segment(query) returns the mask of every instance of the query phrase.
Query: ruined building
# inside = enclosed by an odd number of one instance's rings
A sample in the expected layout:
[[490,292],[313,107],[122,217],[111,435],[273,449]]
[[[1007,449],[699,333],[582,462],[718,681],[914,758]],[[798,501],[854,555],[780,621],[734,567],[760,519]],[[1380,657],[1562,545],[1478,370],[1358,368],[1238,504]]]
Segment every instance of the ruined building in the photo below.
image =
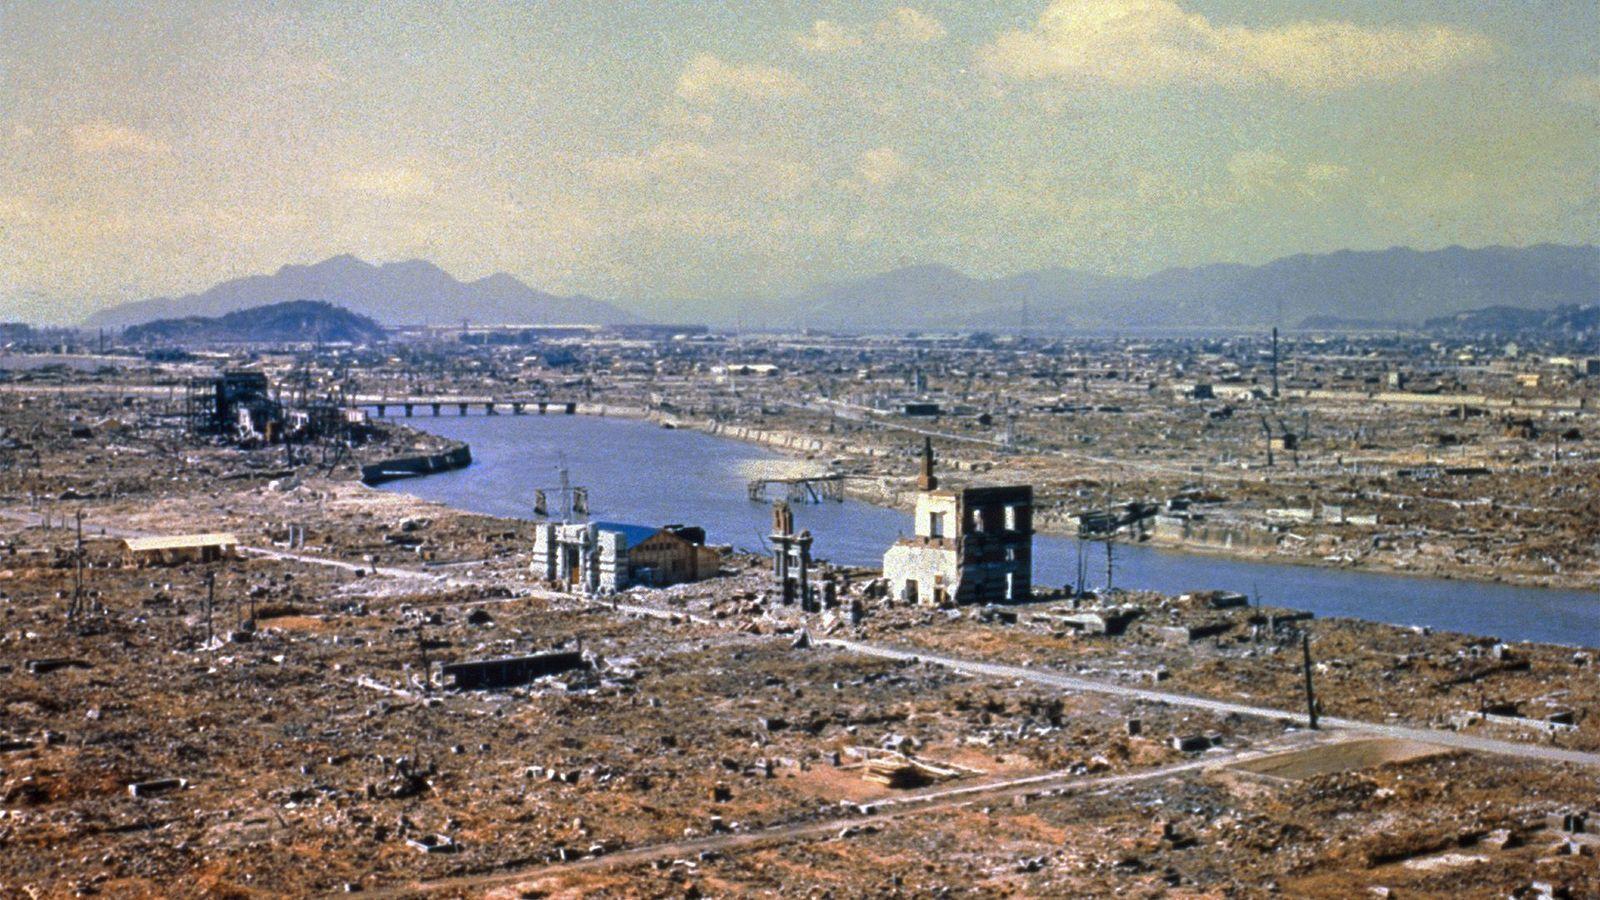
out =
[[679,526],[657,528],[608,522],[572,523],[543,522],[536,525],[533,570],[538,577],[566,585],[572,590],[584,593],[611,593],[639,584],[661,586],[697,580],[715,575],[720,565],[720,554],[704,545],[705,537],[703,529]]
[[262,370],[226,370],[214,376],[194,379],[188,384],[185,397],[185,426],[191,436],[220,437],[245,446],[286,442],[303,442],[323,438],[363,443],[372,436],[365,413],[348,405],[342,398],[332,395],[318,399],[310,397],[303,388],[297,400],[280,402],[280,393]]
[[812,609],[813,594],[810,582],[812,536],[808,530],[795,534],[793,512],[787,501],[777,501],[773,507],[773,532],[770,537],[774,550],[774,575],[780,587],[782,602],[787,605],[799,602],[804,609]]
[[938,605],[1023,602],[1031,596],[1032,486],[967,487],[956,490],[939,490],[930,440],[925,440],[915,513],[914,536],[898,540],[885,554],[883,570],[892,596],[905,601]]
[[273,399],[269,380],[265,373],[253,370],[228,370],[214,377],[194,380],[190,383],[186,397],[186,419],[189,432],[200,435],[224,435],[239,439],[271,442],[280,437],[284,421],[284,408]]

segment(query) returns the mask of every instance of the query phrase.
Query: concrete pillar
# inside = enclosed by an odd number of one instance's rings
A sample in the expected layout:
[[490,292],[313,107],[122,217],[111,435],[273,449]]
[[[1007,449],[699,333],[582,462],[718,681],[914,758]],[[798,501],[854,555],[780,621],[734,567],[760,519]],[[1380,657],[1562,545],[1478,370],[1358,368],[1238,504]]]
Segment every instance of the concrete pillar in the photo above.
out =
[[790,554],[790,546],[786,536],[774,535],[773,537],[776,548],[774,555],[774,574],[780,585],[784,584],[787,579]]
[[386,416],[386,411],[387,407],[383,404],[378,404],[376,408],[379,419]]
[[484,404],[486,415],[497,415],[496,404],[493,402],[488,402]]
[[414,404],[410,403],[406,403],[404,406],[404,411],[405,417],[410,418],[414,415]]
[[438,403],[431,403],[432,413],[435,418],[441,415],[441,408],[442,404]]
[[808,531],[802,531],[796,540],[798,551],[798,575],[797,595],[803,609],[807,611],[812,611],[812,600],[809,582],[810,552],[812,537]]
[[468,413],[468,404],[464,403],[458,403],[458,414],[461,416],[466,416]]
[[569,402],[565,404],[565,414],[570,415],[575,414],[577,404],[574,402]]

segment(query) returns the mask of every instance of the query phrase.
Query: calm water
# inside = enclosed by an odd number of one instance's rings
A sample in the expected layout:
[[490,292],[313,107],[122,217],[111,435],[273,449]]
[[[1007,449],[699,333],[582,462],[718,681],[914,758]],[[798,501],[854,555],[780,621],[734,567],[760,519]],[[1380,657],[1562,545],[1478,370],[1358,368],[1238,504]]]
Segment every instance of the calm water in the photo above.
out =
[[[414,418],[409,424],[471,444],[476,464],[465,470],[393,483],[385,488],[471,511],[509,517],[530,517],[535,488],[545,488],[553,497],[563,452],[574,484],[589,487],[593,518],[647,525],[678,523],[704,526],[710,541],[758,551],[771,527],[769,506],[746,499],[746,470],[751,463],[785,458],[759,447],[686,430],[669,430],[641,421],[583,416],[517,416]],[[1176,593],[1199,589],[1233,590],[1260,596],[1266,603],[1313,611],[1320,616],[1344,616],[1523,640],[1600,646],[1600,592],[1574,592],[1222,559],[1134,545],[1116,546],[1116,586]],[[910,515],[849,501],[795,507],[796,524],[815,535],[814,555],[842,564],[879,565],[885,547],[910,527]],[[1040,535],[1035,540],[1035,583],[1059,586],[1071,581],[1076,565],[1076,542],[1070,538]],[[1095,546],[1088,555],[1090,586],[1104,583],[1104,554]]]

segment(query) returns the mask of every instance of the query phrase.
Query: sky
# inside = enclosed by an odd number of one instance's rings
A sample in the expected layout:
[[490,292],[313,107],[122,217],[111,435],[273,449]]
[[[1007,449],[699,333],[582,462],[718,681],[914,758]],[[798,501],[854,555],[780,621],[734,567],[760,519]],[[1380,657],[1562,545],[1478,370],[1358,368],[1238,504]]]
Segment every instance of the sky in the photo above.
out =
[[0,319],[75,321],[94,309],[350,252],[375,263],[425,257],[464,279],[504,270],[545,291],[598,295],[669,314],[677,301],[731,303],[911,264],[940,263],[980,276],[1056,266],[1127,275],[1212,262],[1261,263],[1286,254],[1383,247],[1600,242],[1600,2],[1416,0],[1010,0],[918,3],[622,2],[149,3],[0,0]]

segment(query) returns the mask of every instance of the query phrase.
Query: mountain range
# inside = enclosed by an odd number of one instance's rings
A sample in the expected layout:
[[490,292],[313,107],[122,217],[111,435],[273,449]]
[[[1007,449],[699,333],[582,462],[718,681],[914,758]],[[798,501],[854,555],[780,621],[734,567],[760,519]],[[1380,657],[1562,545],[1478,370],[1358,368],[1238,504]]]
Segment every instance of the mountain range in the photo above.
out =
[[974,278],[939,265],[915,266],[834,284],[786,298],[772,310],[785,324],[851,330],[989,330],[1083,328],[1234,329],[1282,325],[1293,327],[1314,318],[1406,325],[1491,305],[1544,309],[1600,302],[1600,247],[1539,245],[1530,247],[1448,248],[1428,253],[1404,248],[1285,257],[1261,266],[1222,264],[1164,270],[1144,277],[1103,276],[1066,269],[1045,269],[992,279]]
[[558,296],[536,290],[507,274],[462,283],[429,262],[418,260],[374,266],[346,254],[309,266],[284,266],[276,274],[234,279],[197,294],[141,301],[103,311],[89,320],[90,327],[122,327],[156,319],[219,315],[244,308],[301,299],[327,300],[386,325],[413,324],[624,324],[641,320],[680,321],[690,313],[710,324],[757,328],[802,327],[847,331],[893,330],[1238,329],[1334,322],[1406,326],[1496,305],[1541,310],[1600,303],[1600,247],[1543,244],[1522,248],[1496,246],[1419,251],[1407,248],[1294,255],[1261,265],[1223,264],[1167,269],[1142,277],[1104,275],[1053,267],[994,278],[973,277],[943,265],[917,265],[838,282],[776,298],[672,303],[630,302],[624,307],[585,296]]
[[638,321],[634,316],[604,301],[582,296],[558,296],[536,290],[504,272],[464,283],[430,262],[419,260],[374,265],[346,254],[311,265],[285,265],[272,275],[252,276],[226,281],[199,293],[139,301],[103,310],[87,320],[88,327],[120,328],[156,320],[195,317],[217,317],[244,309],[298,300],[324,300],[387,325],[451,325],[466,320],[476,324],[623,324]]

